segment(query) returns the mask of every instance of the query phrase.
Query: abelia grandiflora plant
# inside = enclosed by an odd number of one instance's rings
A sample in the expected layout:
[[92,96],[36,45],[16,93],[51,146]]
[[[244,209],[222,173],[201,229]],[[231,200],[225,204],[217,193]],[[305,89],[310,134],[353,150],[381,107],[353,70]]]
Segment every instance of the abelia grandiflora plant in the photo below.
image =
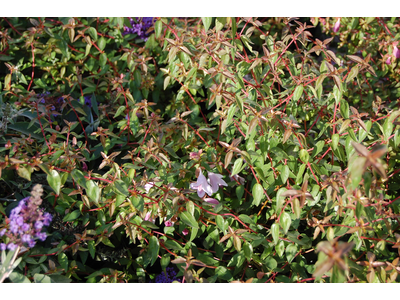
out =
[[[400,181],[398,104],[400,75],[396,55],[400,20],[387,18],[286,18],[153,18],[154,31],[145,42],[124,34],[124,18],[0,19],[3,30],[0,50],[13,59],[9,63],[16,66],[23,57],[25,64],[1,78],[4,99],[18,109],[26,108],[31,111],[17,117],[1,140],[7,147],[1,148],[0,165],[6,187],[1,198],[12,198],[8,185],[20,191],[27,181],[47,180],[45,203],[59,214],[58,227],[70,232],[69,236],[52,235],[52,243],[42,250],[37,244],[27,253],[46,253],[43,265],[73,281],[112,281],[123,275],[131,282],[148,282],[175,263],[184,282],[398,282],[399,210],[397,193]],[[32,96],[47,87],[66,99],[57,128],[39,116]],[[23,274],[32,279],[36,268],[28,263],[34,256],[29,256]],[[39,64],[50,69],[39,79],[37,69]],[[97,99],[84,106],[84,96],[91,94]],[[116,270],[96,265],[105,260]],[[319,34],[313,26],[320,26],[328,37]],[[105,257],[105,247],[113,254]]]

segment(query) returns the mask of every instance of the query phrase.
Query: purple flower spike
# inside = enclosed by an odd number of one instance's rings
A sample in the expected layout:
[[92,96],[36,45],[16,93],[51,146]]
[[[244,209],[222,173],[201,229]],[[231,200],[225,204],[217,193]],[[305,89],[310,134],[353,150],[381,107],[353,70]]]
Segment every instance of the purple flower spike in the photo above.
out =
[[335,32],[335,33],[339,31],[340,25],[340,19],[339,17],[333,28],[333,32]]
[[200,172],[197,182],[195,182],[190,184],[190,188],[193,189],[197,190],[197,193],[200,198],[202,198],[205,194],[206,193],[210,196],[213,194],[211,186],[208,183],[205,176],[203,175],[201,169]]
[[208,175],[212,190],[212,194],[218,191],[220,185],[221,186],[228,186],[226,182],[222,179],[223,176],[219,174],[215,174],[211,172],[209,172]]

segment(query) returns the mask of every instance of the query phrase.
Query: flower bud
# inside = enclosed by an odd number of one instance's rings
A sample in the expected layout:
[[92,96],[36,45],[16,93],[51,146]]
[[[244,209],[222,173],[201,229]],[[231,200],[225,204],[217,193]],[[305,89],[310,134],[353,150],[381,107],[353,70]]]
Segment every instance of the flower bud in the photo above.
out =
[[333,32],[335,32],[335,33],[339,31],[340,25],[340,19],[339,17],[333,28]]

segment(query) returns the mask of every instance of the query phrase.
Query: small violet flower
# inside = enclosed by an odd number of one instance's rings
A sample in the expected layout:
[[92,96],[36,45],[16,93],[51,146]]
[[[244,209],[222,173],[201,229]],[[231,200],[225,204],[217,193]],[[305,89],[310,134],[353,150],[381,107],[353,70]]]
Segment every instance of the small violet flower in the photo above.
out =
[[206,177],[203,175],[201,170],[200,169],[200,173],[196,182],[190,184],[190,188],[193,189],[197,190],[197,193],[200,198],[202,198],[205,194],[206,192],[210,197],[213,193],[212,188],[207,181]]
[[215,174],[211,172],[208,173],[208,174],[210,185],[211,183],[212,194],[218,191],[220,185],[221,186],[228,186],[226,182],[222,179],[223,176],[219,174]]
[[335,33],[339,31],[340,25],[340,19],[339,17],[333,28],[333,32],[335,32]]

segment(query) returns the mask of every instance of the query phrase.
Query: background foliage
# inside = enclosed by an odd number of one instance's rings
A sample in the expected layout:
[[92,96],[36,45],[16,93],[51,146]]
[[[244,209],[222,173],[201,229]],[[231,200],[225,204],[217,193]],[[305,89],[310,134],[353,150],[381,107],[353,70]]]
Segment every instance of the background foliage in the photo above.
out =
[[[39,182],[44,188],[42,207],[53,215],[46,240],[19,253],[21,259],[7,280],[14,282],[160,282],[170,275],[184,282],[397,282],[399,271],[399,133],[399,76],[398,60],[399,21],[395,18],[155,18],[151,21],[122,18],[1,18],[0,23],[0,88],[1,121],[0,158],[1,228],[7,229],[10,212]],[[213,196],[200,198],[190,186],[201,173],[205,175],[220,174],[228,186],[221,186]],[[2,265],[10,264],[12,253],[3,252]]]

